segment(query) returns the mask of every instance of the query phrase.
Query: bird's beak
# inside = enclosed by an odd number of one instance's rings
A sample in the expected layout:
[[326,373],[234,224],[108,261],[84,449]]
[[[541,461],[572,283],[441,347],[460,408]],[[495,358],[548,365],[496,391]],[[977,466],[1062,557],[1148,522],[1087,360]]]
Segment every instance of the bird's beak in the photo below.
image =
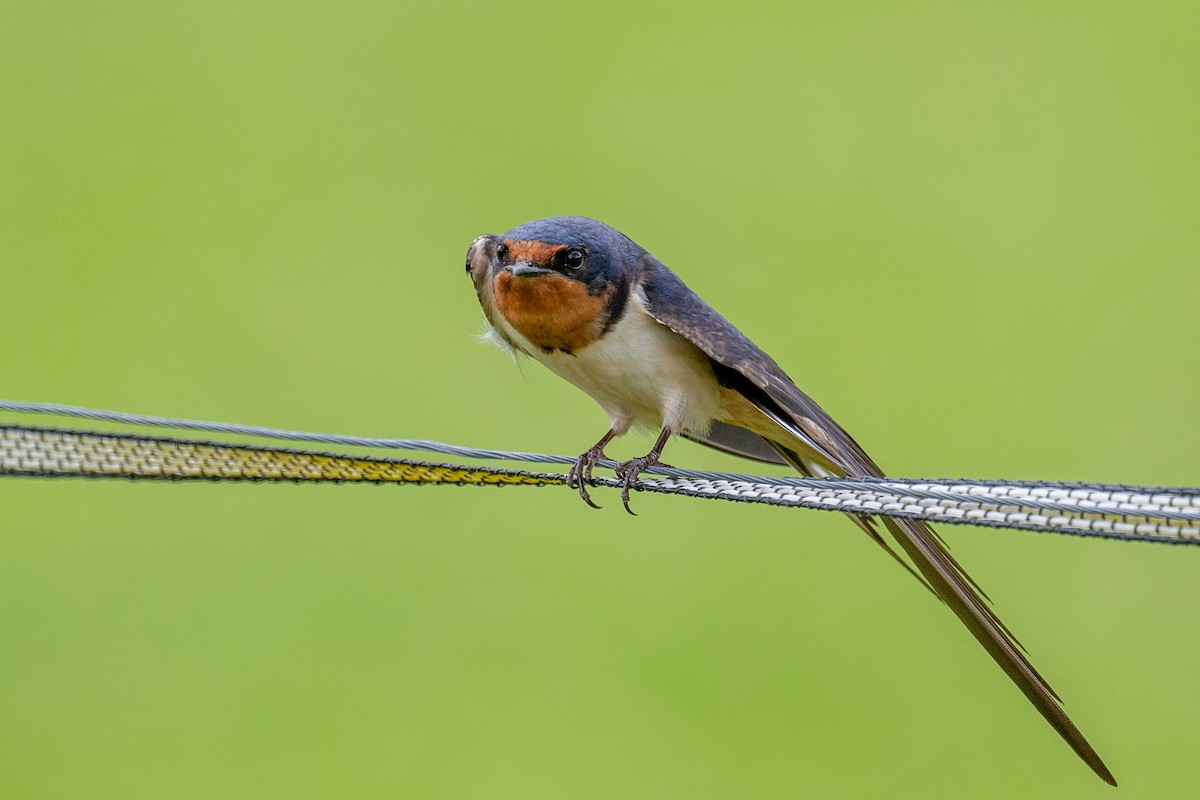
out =
[[539,266],[529,261],[519,261],[507,267],[515,277],[536,277],[546,275],[556,274],[554,270]]

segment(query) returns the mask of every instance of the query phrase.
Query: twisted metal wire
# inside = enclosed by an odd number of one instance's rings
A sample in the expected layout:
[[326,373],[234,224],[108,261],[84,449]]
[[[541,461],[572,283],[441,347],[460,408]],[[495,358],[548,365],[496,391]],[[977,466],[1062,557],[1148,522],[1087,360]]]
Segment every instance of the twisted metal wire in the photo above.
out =
[[[1055,482],[855,478],[760,477],[730,473],[657,467],[653,471],[662,477],[643,477],[635,488],[650,492],[877,515],[920,518],[940,522],[1146,541],[1200,544],[1200,489]],[[137,434],[119,434],[0,423],[0,476],[230,480],[545,485],[566,483],[562,474],[362,456],[261,445],[246,445]],[[573,464],[573,457],[462,447],[424,440],[375,438],[290,431],[235,424],[154,417],[50,404],[20,403],[0,400],[0,411],[79,417],[119,423],[379,448],[420,450],[467,457],[540,463]],[[620,485],[614,478],[596,478],[596,486]]]

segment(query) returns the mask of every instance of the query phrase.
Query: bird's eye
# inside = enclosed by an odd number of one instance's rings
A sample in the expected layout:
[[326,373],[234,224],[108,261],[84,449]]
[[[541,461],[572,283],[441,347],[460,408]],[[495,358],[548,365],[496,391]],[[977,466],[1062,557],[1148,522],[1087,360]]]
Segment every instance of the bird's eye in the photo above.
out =
[[572,248],[567,250],[564,256],[564,263],[569,269],[576,270],[582,266],[585,259],[585,254],[583,250],[579,248]]
[[496,258],[499,260],[503,260],[507,257],[509,250],[508,244],[501,242],[496,246]]

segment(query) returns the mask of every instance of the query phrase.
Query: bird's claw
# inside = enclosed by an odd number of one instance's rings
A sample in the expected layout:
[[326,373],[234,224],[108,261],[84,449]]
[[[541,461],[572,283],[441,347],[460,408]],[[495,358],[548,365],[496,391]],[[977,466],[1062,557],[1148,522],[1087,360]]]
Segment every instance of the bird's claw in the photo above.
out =
[[587,490],[587,485],[592,482],[594,469],[599,461],[607,458],[601,445],[597,445],[580,455],[569,471],[567,477],[567,485],[578,490],[581,499],[592,508],[597,509],[602,508],[592,500]]
[[627,513],[636,516],[630,506],[630,490],[636,486],[638,475],[645,469],[659,464],[658,458],[653,453],[646,456],[633,458],[617,466],[615,471],[622,480],[622,486],[621,497],[623,505]]

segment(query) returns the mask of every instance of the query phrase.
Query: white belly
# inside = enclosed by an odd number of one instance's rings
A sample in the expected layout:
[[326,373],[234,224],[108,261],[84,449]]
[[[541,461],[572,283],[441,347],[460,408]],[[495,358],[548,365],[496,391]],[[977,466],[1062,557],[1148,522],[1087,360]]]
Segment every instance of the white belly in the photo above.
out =
[[636,290],[631,295],[629,309],[614,328],[596,342],[571,354],[558,351],[546,353],[531,345],[497,313],[492,316],[502,333],[535,359],[594,398],[605,409],[618,435],[633,426],[657,430],[666,427],[675,432],[686,429],[704,433],[720,410],[719,388],[708,359],[696,346],[651,318]]

